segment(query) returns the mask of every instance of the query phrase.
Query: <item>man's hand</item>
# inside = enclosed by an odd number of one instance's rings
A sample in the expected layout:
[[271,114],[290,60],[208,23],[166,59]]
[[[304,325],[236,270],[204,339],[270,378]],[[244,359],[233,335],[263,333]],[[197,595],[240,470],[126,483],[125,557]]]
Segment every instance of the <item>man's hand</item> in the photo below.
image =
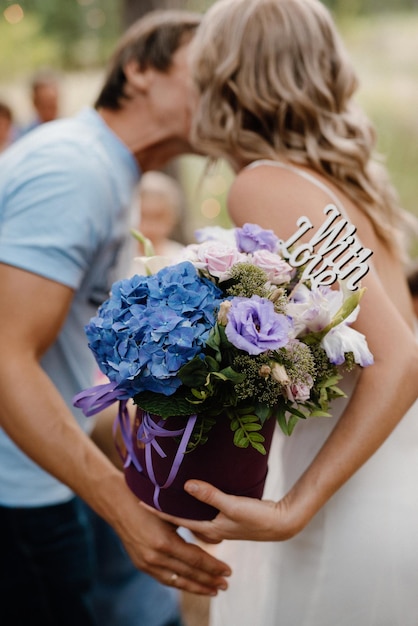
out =
[[[186,542],[177,532],[178,525],[160,519],[139,502],[135,496],[129,492],[127,487],[125,483],[120,489],[127,490],[123,494],[131,501],[123,516],[119,512],[117,522],[113,522],[115,529],[120,535],[129,554],[135,565],[164,584],[174,586],[181,590],[204,595],[215,595],[220,590],[225,590],[227,586],[226,577],[231,574],[230,568],[196,544]],[[118,501],[120,501],[122,493],[119,489]]]

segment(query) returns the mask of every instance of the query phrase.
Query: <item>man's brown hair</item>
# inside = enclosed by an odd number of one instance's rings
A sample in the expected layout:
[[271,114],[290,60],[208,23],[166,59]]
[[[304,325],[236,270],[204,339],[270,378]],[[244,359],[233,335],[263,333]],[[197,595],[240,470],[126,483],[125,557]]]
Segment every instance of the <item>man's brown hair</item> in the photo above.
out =
[[102,107],[114,110],[121,109],[123,99],[128,97],[125,91],[126,78],[124,68],[129,61],[135,60],[141,70],[152,67],[162,72],[166,72],[170,69],[173,56],[180,46],[191,40],[201,20],[201,15],[193,12],[178,10],[156,10],[148,13],[133,24],[122,37],[111,59],[103,87],[95,103],[96,108]]

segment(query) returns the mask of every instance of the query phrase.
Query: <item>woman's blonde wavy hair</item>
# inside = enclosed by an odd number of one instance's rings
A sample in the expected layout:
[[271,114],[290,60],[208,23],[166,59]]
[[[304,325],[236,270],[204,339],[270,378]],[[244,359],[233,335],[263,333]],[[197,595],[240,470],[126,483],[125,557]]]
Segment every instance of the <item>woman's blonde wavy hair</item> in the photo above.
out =
[[358,81],[328,10],[317,0],[218,0],[207,12],[192,44],[192,70],[200,95],[193,131],[193,141],[199,149],[215,158],[226,158],[235,169],[261,158],[286,160],[316,170],[335,184],[366,212],[378,236],[390,246],[394,243],[394,230],[401,230],[408,215],[399,207],[396,194],[388,179],[386,169],[373,154],[376,138],[374,129],[368,119],[354,104],[352,98],[358,87]]

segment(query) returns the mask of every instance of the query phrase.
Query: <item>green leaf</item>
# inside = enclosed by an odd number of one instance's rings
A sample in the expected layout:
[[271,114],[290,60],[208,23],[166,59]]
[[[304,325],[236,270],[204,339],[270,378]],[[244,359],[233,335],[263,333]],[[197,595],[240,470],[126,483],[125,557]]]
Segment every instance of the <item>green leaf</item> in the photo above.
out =
[[181,367],[178,373],[178,377],[185,386],[195,388],[204,386],[209,369],[206,362],[198,357],[196,357]]
[[249,445],[249,441],[244,431],[240,428],[235,432],[234,437],[234,444],[238,447],[243,448],[247,448]]
[[332,415],[330,413],[319,408],[315,409],[314,409],[310,412],[309,417],[332,417]]
[[[306,415],[305,415],[299,411],[294,407],[288,404],[279,407],[276,413],[276,418],[279,425],[283,433],[287,436],[291,435],[297,422],[301,419],[306,419]],[[290,413],[291,415],[288,420],[286,418],[286,413]]]
[[265,437],[259,432],[262,428],[262,425],[256,415],[252,414],[240,416],[240,410],[231,414],[231,429],[234,433],[234,443],[237,447],[246,448],[250,445],[259,452],[265,455],[266,451],[262,444],[265,440]]
[[289,436],[291,435],[299,419],[297,416],[293,415],[288,421],[287,428],[288,426],[288,432]]
[[206,341],[206,345],[214,350],[215,356],[216,361],[220,363],[222,360],[222,353],[220,349],[221,341],[221,337],[219,329],[220,328],[218,324],[215,324],[210,333]]
[[257,422],[258,422],[258,418],[256,415],[248,414],[241,417],[239,418],[241,423],[246,424]]
[[208,371],[219,371],[219,365],[217,361],[209,355],[206,355],[204,361],[205,361],[207,365]]
[[290,436],[290,432],[289,432],[287,423],[284,411],[280,411],[276,416],[277,421],[282,431],[286,436]]
[[262,454],[265,455],[267,454],[265,447],[263,445],[253,441],[251,443],[252,447]]
[[136,395],[133,399],[135,404],[145,411],[155,415],[158,415],[165,419],[174,416],[188,416],[194,414],[195,410],[192,404],[180,394],[174,394],[171,396],[165,396],[149,391],[145,391]]
[[333,396],[336,397],[346,397],[346,393],[338,387],[332,386],[329,390],[333,392]]
[[254,410],[258,418],[262,425],[271,415],[271,407],[261,404],[257,404]]
[[236,372],[232,367],[228,366],[227,368],[222,369],[220,373],[222,373],[225,378],[225,379],[229,380],[235,384],[243,382],[245,379],[245,374]]
[[239,428],[240,424],[238,420],[237,419],[233,419],[231,422],[231,430],[234,432]]
[[249,423],[245,425],[245,431],[248,433],[257,431],[261,430],[262,426],[261,424],[257,423]]
[[260,433],[254,432],[252,433],[251,434],[251,442],[261,442],[265,441],[265,437]]
[[297,409],[293,406],[289,404],[286,407],[286,411],[290,413],[294,416],[300,419],[306,419],[307,415]]

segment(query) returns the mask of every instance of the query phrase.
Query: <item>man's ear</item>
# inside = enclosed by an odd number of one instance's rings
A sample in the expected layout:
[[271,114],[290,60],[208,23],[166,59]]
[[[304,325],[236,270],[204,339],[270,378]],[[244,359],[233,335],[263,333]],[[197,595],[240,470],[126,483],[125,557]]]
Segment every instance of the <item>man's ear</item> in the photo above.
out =
[[153,68],[147,68],[143,71],[136,60],[129,60],[124,67],[124,71],[128,85],[136,92],[145,93],[149,90],[150,85],[152,81],[153,73]]

